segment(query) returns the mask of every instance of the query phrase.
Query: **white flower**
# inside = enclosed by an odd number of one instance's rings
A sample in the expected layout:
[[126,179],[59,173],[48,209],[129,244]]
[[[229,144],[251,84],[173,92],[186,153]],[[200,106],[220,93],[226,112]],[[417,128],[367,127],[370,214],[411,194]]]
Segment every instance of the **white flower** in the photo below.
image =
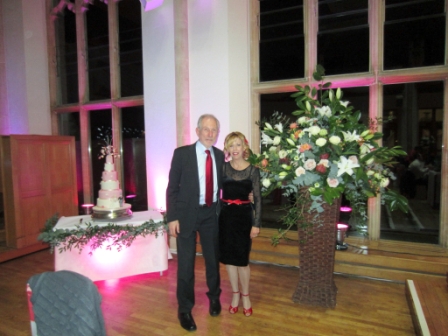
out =
[[319,133],[320,136],[324,136],[328,134],[328,131],[325,129],[321,129]]
[[373,146],[369,144],[363,143],[360,148],[360,153],[362,154],[366,154],[370,153],[373,148],[374,148]]
[[316,141],[316,145],[320,147],[324,146],[327,142],[328,141],[324,138],[318,138]]
[[272,146],[269,148],[269,152],[276,152],[277,151],[277,147],[276,146]]
[[269,129],[272,130],[273,129],[271,125],[267,122],[265,122],[265,127],[266,125],[265,129]]
[[351,176],[353,173],[353,168],[356,168],[361,166],[358,164],[356,164],[352,161],[341,155],[340,160],[337,164],[338,168],[338,171],[337,176],[341,176],[342,174],[346,173]]
[[262,136],[261,143],[265,145],[268,145],[273,143],[273,142],[272,138],[268,136],[268,135],[263,132],[262,131],[261,136]]
[[300,176],[306,173],[305,169],[303,167],[299,166],[295,171],[295,174],[298,176]]
[[309,117],[303,116],[301,117],[297,120],[298,125],[299,124],[305,124],[309,121]]
[[334,178],[329,178],[328,176],[327,181],[326,179],[328,185],[333,188],[337,187],[339,184],[339,183],[338,179]]
[[320,116],[324,117],[331,117],[332,113],[330,107],[328,106],[321,106],[323,107],[316,108],[316,110]]
[[271,185],[271,181],[268,179],[266,178],[262,180],[262,183],[265,188],[267,188]]
[[366,173],[367,176],[371,176],[375,174],[376,173],[372,170],[368,170]]
[[313,159],[309,159],[307,160],[306,160],[304,164],[304,168],[307,170],[313,170],[316,166],[316,161]]
[[357,156],[353,155],[352,155],[347,158],[355,164],[358,164],[359,163],[358,160]]
[[384,188],[388,186],[390,181],[389,180],[388,178],[382,178],[380,182],[380,187],[383,187]]
[[275,125],[274,128],[276,128],[281,134],[283,131],[283,124],[279,123]]
[[279,136],[275,136],[273,140],[273,145],[277,145],[280,144],[281,140],[281,137]]
[[321,165],[322,165],[327,168],[329,167],[329,160],[327,159],[321,159],[318,164]]
[[321,129],[319,126],[312,126],[307,129],[304,130],[307,131],[312,135],[316,135],[319,134],[319,133]]
[[286,150],[280,150],[278,154],[280,159],[282,159],[286,157],[288,153],[287,152]]
[[361,138],[360,137],[357,133],[356,135],[356,130],[352,132],[349,131],[347,132],[342,131],[342,132],[344,136],[345,141],[349,142],[353,141],[357,141]]
[[340,101],[340,104],[344,106],[345,107],[347,107],[349,103],[349,101]]
[[338,136],[332,136],[329,138],[329,142],[335,145],[338,145],[341,141],[340,137]]

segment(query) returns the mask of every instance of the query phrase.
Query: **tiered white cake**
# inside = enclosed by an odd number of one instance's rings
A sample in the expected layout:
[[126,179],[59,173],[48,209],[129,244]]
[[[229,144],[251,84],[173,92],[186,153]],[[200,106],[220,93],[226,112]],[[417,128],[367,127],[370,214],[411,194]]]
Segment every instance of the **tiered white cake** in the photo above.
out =
[[[123,194],[120,188],[116,170],[115,171],[114,155],[109,152],[106,156],[104,170],[102,173],[102,181],[100,182],[101,188],[99,191],[99,195],[96,206],[93,206],[94,218],[110,218],[129,217],[131,205],[124,202]],[[104,213],[108,213],[105,217]]]

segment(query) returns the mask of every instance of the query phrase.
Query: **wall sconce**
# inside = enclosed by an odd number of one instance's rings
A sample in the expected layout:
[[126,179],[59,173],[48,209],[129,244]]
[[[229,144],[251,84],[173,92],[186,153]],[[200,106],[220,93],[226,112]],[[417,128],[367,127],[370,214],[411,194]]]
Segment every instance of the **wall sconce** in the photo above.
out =
[[88,215],[92,214],[92,209],[94,205],[95,204],[83,204],[82,207],[84,210],[84,214],[87,215]]
[[346,235],[347,229],[348,231],[349,226],[348,224],[340,223],[338,223],[337,226],[336,248],[336,250],[347,250],[348,248],[347,244],[345,243],[344,242]]
[[149,11],[158,7],[162,5],[164,0],[140,0],[145,11]]

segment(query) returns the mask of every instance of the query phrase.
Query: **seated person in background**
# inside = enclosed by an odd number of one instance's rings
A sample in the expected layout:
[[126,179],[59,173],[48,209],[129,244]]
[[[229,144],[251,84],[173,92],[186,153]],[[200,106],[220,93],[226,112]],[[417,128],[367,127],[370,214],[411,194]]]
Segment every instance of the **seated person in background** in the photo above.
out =
[[417,184],[425,184],[426,186],[428,178],[427,175],[431,167],[426,165],[423,159],[423,157],[421,153],[417,153],[415,156],[413,161],[409,164],[408,169],[410,171],[414,174],[415,180]]

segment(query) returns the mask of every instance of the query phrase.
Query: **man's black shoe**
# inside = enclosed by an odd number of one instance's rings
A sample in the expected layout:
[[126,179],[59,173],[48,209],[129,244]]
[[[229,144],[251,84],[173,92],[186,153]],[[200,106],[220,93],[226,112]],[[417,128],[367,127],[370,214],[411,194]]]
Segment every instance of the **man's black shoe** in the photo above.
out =
[[221,304],[219,299],[213,299],[215,300],[210,300],[209,312],[211,316],[217,316],[220,314],[221,310]]
[[182,327],[183,328],[188,331],[195,331],[197,328],[195,322],[191,313],[178,313],[178,317],[181,325]]

